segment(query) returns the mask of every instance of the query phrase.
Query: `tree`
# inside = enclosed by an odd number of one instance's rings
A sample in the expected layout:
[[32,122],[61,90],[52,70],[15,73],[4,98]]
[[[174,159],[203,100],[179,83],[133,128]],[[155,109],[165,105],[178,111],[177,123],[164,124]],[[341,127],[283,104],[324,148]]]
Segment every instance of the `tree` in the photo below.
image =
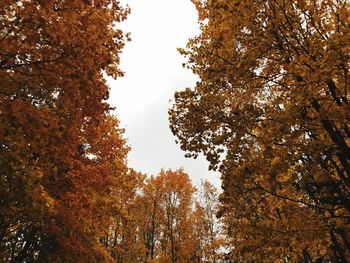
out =
[[160,239],[162,232],[162,225],[164,221],[164,212],[161,206],[163,198],[164,181],[159,180],[158,177],[151,176],[146,180],[145,185],[143,189],[143,193],[140,197],[139,215],[142,219],[141,223],[142,235],[144,238],[144,245],[146,249],[145,257],[147,262],[158,262],[156,261],[159,257],[160,251]]
[[146,249],[144,245],[143,232],[143,225],[144,219],[143,210],[145,207],[143,203],[143,199],[140,195],[145,186],[145,180],[146,176],[131,169],[123,182],[119,187],[117,208],[116,210],[117,214],[113,217],[113,221],[108,230],[107,235],[102,238],[102,242],[108,250],[115,262],[125,263],[128,262],[147,262]]
[[199,189],[196,194],[195,208],[193,213],[192,220],[194,226],[193,237],[196,241],[197,245],[197,261],[194,262],[219,262],[223,258],[224,242],[224,237],[220,220],[216,217],[219,210],[219,194],[217,189],[208,181],[202,181]]
[[[187,156],[195,156],[201,152],[207,157],[211,169],[221,170],[224,190],[221,198],[223,205],[221,212],[226,219],[227,232],[235,236],[233,249],[236,259],[247,259],[254,253],[256,258],[268,262],[287,259],[308,262],[313,258],[335,262],[345,262],[350,260],[349,233],[349,180],[350,176],[348,87],[349,79],[348,69],[349,65],[349,18],[350,6],[347,1],[253,1],[200,0],[194,1],[199,11],[202,33],[189,41],[187,48],[180,51],[189,58],[187,66],[201,78],[196,87],[175,94],[175,104],[169,112],[172,131],[178,138],[182,149],[188,152]],[[294,217],[295,213],[303,218],[303,224]],[[251,241],[255,241],[255,246],[251,246]],[[264,231],[271,228],[275,231]],[[316,230],[313,225],[320,226]]]
[[140,174],[135,174],[129,178],[129,189],[125,186],[121,192],[121,204],[124,208],[118,211],[124,212],[115,218],[114,222],[109,229],[108,235],[103,238],[103,244],[107,247],[115,262],[148,262],[152,263],[169,262],[202,262],[203,258],[202,254],[196,257],[196,250],[203,251],[203,244],[197,238],[202,238],[209,241],[205,245],[215,243],[210,240],[209,231],[196,231],[196,228],[205,229],[204,220],[210,221],[205,216],[206,213],[200,213],[200,217],[194,210],[194,194],[195,190],[187,174],[181,169],[173,171],[171,170],[163,170],[156,176],[152,176],[148,177]]
[[20,1],[11,1],[1,0],[0,5],[0,141],[0,261],[27,262],[39,261],[44,262],[93,262],[110,261],[109,256],[99,241],[110,222],[113,215],[119,184],[126,172],[126,156],[128,149],[122,136],[123,131],[118,128],[118,123],[110,113],[110,107],[106,102],[109,91],[103,73],[115,77],[123,75],[118,66],[120,53],[125,41],[125,34],[116,28],[116,23],[125,19],[129,10],[121,7],[118,1],[112,0],[88,1],[79,0],[73,1],[36,0]]
[[161,206],[164,216],[162,224],[162,234],[160,238],[161,248],[161,262],[171,262],[173,263],[186,261],[190,259],[191,252],[191,242],[188,238],[192,230],[190,220],[191,211],[192,211],[191,207],[195,190],[188,176],[182,169],[175,171],[170,170],[166,171],[162,170],[156,180],[159,180],[163,187],[162,192]]

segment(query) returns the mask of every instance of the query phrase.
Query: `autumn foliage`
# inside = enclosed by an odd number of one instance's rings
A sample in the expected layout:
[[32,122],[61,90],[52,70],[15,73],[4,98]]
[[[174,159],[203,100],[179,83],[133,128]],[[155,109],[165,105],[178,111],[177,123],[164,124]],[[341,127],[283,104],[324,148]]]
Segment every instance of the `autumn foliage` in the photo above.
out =
[[222,175],[223,193],[220,198],[222,203],[221,214],[232,246],[226,258],[235,262],[350,262],[349,227],[350,175],[349,86],[349,67],[350,5],[348,1],[284,1],[280,0],[258,1],[199,0],[194,1],[198,10],[202,31],[200,35],[190,40],[186,49],[180,50],[188,59],[187,65],[200,79],[194,88],[175,93],[175,104],[169,112],[171,127],[182,147],[191,157],[203,153],[210,163],[210,168],[219,170]]
[[120,6],[118,1],[110,0],[102,1],[41,1],[37,0],[13,1],[1,0],[0,5],[0,196],[0,261],[25,262],[107,262],[112,260],[99,240],[110,223],[112,217],[119,209],[115,201],[123,178],[127,172],[125,159],[128,151],[117,121],[110,115],[110,108],[106,101],[109,92],[103,74],[117,77],[122,74],[118,67],[120,52],[124,44],[125,36],[121,31],[115,29],[116,23],[125,19],[128,11]]
[[111,226],[109,232],[103,239],[104,244],[116,262],[151,262],[155,263],[198,262],[212,262],[221,257],[222,249],[224,245],[222,233],[219,223],[214,215],[218,209],[217,189],[207,181],[202,183],[200,190],[196,191],[187,174],[182,170],[162,170],[159,175],[150,177],[140,174],[135,174],[132,194],[124,196],[123,202],[125,207],[124,213],[119,216]]
[[125,19],[130,9],[122,7],[117,0],[82,1],[31,0],[11,1],[0,0],[0,223],[0,262],[200,262],[218,257],[222,245],[219,225],[213,216],[218,209],[217,190],[207,182],[202,190],[211,192],[204,197],[194,197],[196,190],[184,170],[162,171],[157,177],[149,177],[128,168],[126,159],[129,149],[123,136],[123,132],[108,103],[109,89],[106,83],[106,75],[115,78],[123,75],[118,66],[120,53],[128,37],[118,27],[118,23]]
[[179,50],[188,60],[186,65],[200,78],[195,87],[175,93],[175,104],[169,111],[170,128],[188,157],[204,154],[209,162],[209,169],[218,170],[221,174],[223,192],[219,194],[218,190],[206,180],[196,188],[184,170],[161,170],[157,176],[146,175],[129,168],[126,160],[129,149],[113,110],[108,103],[109,93],[106,77],[118,78],[124,75],[119,66],[121,52],[129,36],[119,29],[119,23],[125,20],[130,10],[115,0],[26,0],[16,1],[0,0],[0,262],[116,262],[120,263],[249,262],[299,262],[303,263],[350,262],[350,117],[349,113],[350,17],[350,2],[345,0],[310,1],[306,0],[289,1],[283,0],[192,0],[198,11],[201,34],[189,40],[187,47]]

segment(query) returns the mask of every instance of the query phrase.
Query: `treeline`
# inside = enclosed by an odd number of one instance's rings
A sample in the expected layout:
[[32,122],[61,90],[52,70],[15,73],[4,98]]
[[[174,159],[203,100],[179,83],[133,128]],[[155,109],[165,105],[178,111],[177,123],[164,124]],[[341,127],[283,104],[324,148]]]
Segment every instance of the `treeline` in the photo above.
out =
[[196,190],[192,184],[188,176],[183,170],[171,171],[162,171],[155,177],[147,177],[141,174],[134,174],[129,182],[131,189],[122,189],[120,199],[121,213],[116,216],[107,233],[101,240],[115,262],[121,263],[126,262],[218,262],[223,257],[224,239],[220,224],[216,216],[218,208],[218,193],[214,186],[206,181],[202,182],[200,189]]
[[350,22],[350,1],[270,0],[266,1],[206,0],[195,0],[201,26],[201,34],[189,41],[187,48],[180,50],[188,59],[187,67],[200,77],[195,87],[175,94],[175,104],[169,113],[172,131],[177,136],[182,148],[192,157],[202,152],[210,163],[210,168],[220,170],[222,177],[221,215],[232,246],[227,256],[234,262],[350,262],[350,116],[349,112]]

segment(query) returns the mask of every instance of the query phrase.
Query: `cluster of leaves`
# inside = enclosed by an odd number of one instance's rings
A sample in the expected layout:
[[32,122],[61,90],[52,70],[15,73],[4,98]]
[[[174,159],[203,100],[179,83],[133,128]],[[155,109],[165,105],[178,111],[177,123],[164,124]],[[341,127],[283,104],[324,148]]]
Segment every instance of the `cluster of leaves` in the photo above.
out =
[[128,149],[122,136],[123,130],[118,127],[118,121],[111,115],[109,106],[106,102],[109,92],[103,74],[115,77],[123,75],[118,66],[120,53],[128,36],[116,28],[116,23],[125,19],[130,10],[121,7],[118,0],[97,0],[93,1],[73,0],[22,0],[18,1],[0,0],[0,262],[108,262],[112,260],[100,240],[117,212],[122,208],[118,206],[119,192],[129,174],[125,160]]
[[175,105],[169,112],[171,128],[189,157],[202,153],[207,157],[211,169],[217,169],[221,172],[224,192],[221,196],[222,207],[220,213],[224,219],[227,233],[230,237],[231,248],[228,257],[233,260],[245,262],[350,262],[350,129],[349,101],[350,33],[350,2],[345,0],[312,1],[308,0],[289,1],[281,0],[258,1],[254,0],[195,0],[202,31],[200,35],[190,40],[186,49],[179,50],[188,58],[187,66],[200,77],[195,88],[175,93]]
[[214,186],[207,182],[203,182],[200,190],[195,197],[196,190],[193,186],[188,176],[183,170],[171,171],[162,170],[157,177],[149,177],[133,172],[133,180],[129,180],[130,188],[121,193],[124,213],[120,214],[115,220],[114,224],[110,226],[108,234],[102,240],[115,262],[125,263],[140,262],[166,263],[171,262],[215,262],[222,257],[223,239],[219,222],[215,216],[218,210],[218,193]]

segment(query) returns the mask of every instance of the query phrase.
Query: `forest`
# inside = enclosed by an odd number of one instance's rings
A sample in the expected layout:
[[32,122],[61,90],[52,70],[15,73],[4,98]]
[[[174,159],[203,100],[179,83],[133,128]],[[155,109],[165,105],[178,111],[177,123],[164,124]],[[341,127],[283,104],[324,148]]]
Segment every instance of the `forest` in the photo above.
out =
[[170,128],[185,156],[193,158],[203,154],[208,162],[208,169],[218,171],[221,176],[221,191],[204,179],[200,186],[195,186],[184,169],[163,169],[156,175],[148,175],[129,166],[127,159],[130,149],[115,111],[108,101],[110,89],[106,79],[124,77],[120,65],[123,48],[132,40],[130,34],[122,30],[120,25],[132,11],[118,0],[0,0],[0,262],[25,262],[212,263],[230,262],[336,263],[350,262],[350,97],[348,90],[350,83],[350,0],[192,0],[198,14],[200,33],[188,40],[187,46],[178,49],[187,62],[183,66],[199,77],[195,86],[175,93],[173,103],[168,112]]

